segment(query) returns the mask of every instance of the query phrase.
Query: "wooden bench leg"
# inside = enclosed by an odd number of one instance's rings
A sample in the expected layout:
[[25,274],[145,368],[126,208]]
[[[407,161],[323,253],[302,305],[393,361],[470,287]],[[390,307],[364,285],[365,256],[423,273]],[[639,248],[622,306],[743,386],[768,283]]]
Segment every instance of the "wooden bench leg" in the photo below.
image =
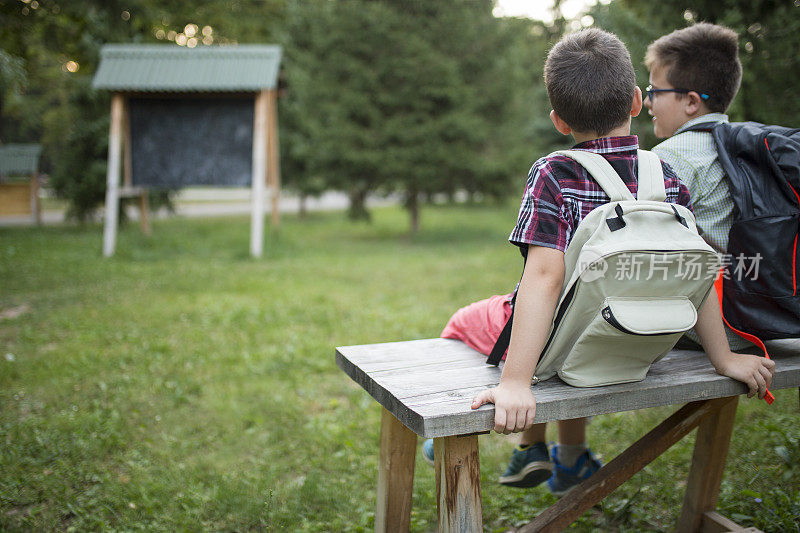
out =
[[435,471],[438,507],[438,529],[439,533],[460,532],[479,532],[483,531],[478,439],[478,435],[440,437],[434,440]]
[[693,456],[683,502],[682,513],[675,531],[686,532],[700,531],[704,513],[715,510],[734,423],[739,397],[732,397],[715,412],[706,417],[700,424],[698,428]]
[[417,435],[396,419],[389,411],[384,408],[382,416],[378,473],[377,505],[375,517],[375,533],[394,532],[409,532]]
[[562,531],[584,513],[693,430],[705,419],[718,412],[719,408],[729,402],[728,398],[698,401],[687,404],[620,454],[597,472],[544,511],[528,524],[516,530],[519,533],[550,533]]

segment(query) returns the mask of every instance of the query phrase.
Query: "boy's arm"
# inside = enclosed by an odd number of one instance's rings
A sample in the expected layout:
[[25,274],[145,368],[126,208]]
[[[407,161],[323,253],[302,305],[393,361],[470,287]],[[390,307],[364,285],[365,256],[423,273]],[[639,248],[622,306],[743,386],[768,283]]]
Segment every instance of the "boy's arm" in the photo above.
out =
[[531,381],[541,352],[547,340],[564,278],[564,253],[557,249],[531,245],[528,250],[527,260],[520,283],[515,303],[514,318],[508,352],[500,383],[497,387],[485,390],[476,395],[472,404],[473,410],[487,403],[495,403],[495,432],[506,434],[523,430],[532,426],[535,413],[536,403],[531,388]]
[[731,352],[723,326],[718,298],[712,290],[699,312],[695,330],[704,349],[717,373],[744,382],[749,388],[748,398],[757,394],[760,399],[764,397],[773,377],[775,364],[771,359],[749,354],[739,354]]

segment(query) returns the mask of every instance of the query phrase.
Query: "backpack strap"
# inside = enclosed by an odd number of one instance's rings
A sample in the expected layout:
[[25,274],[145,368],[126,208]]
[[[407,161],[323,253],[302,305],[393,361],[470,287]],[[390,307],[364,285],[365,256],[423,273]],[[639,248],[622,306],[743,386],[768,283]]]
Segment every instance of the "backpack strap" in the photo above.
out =
[[515,304],[517,294],[515,291],[511,303],[512,311],[504,327],[494,345],[487,359],[487,364],[495,366],[498,366],[509,345],[513,323]]
[[680,132],[681,133],[692,131],[701,131],[712,132],[715,128],[721,122],[704,122],[702,123],[698,123],[691,126],[685,129]]
[[635,199],[628,188],[607,160],[602,155],[582,150],[563,150],[553,152],[551,155],[561,155],[574,160],[584,167],[610,198],[610,201],[615,202]]
[[666,201],[666,192],[661,161],[657,155],[650,151],[638,150],[638,182],[637,199],[660,202]]
[[[767,349],[763,341],[754,335],[749,334],[737,329],[730,324],[726,318],[722,310],[723,304],[724,279],[725,267],[722,267],[718,273],[714,283],[714,290],[718,298],[720,307],[720,314],[725,325],[736,334],[746,340],[760,347],[764,354],[765,358],[770,359]],[[766,390],[764,399],[770,406],[774,401],[774,397],[770,391]]]

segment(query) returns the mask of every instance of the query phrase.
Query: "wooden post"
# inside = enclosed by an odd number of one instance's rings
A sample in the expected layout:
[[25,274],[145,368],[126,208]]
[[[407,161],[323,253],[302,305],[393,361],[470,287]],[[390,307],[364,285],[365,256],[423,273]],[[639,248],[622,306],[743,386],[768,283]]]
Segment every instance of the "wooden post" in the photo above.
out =
[[132,157],[131,134],[130,107],[128,96],[123,96],[123,124],[122,128],[123,142],[123,182],[124,188],[129,189],[133,187],[132,180]]
[[267,123],[268,91],[259,91],[255,98],[252,163],[252,200],[250,252],[253,257],[261,257],[263,249],[264,207],[264,194],[266,175]]
[[438,531],[442,533],[457,532],[483,532],[478,440],[477,435],[435,438],[434,443],[435,471],[438,507]]
[[40,185],[39,180],[39,175],[36,170],[31,177],[31,211],[34,223],[37,225],[41,225],[42,223],[41,204],[39,196]]
[[684,496],[682,513],[675,530],[683,532],[700,531],[704,513],[715,510],[733,428],[738,401],[738,397],[731,397],[715,412],[704,419],[698,428],[690,471]]
[[120,146],[121,142],[124,99],[120,93],[114,93],[111,102],[111,121],[110,125],[107,170],[107,189],[106,193],[103,254],[106,258],[114,255],[118,218],[120,173]]
[[268,157],[267,180],[268,185],[271,196],[271,223],[274,228],[278,228],[280,221],[280,214],[279,207],[281,187],[279,146],[277,112],[277,90],[269,90],[268,105]]
[[382,416],[378,473],[377,505],[375,519],[375,533],[409,532],[417,435],[396,419],[389,411],[384,408]]

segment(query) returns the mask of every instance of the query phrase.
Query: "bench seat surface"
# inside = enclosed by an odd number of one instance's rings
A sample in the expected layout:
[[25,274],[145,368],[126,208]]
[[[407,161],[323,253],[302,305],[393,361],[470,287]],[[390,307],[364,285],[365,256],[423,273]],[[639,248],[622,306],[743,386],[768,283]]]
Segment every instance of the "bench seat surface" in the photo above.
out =
[[[468,347],[460,341],[437,338],[400,342],[340,347],[336,349],[336,361],[340,368],[412,431],[425,438],[459,435],[487,431],[494,426],[494,405],[486,405],[477,410],[470,409],[471,400],[479,390],[499,384],[502,368],[485,364],[486,357]],[[588,416],[737,395],[748,392],[744,384],[717,374],[702,351],[674,350],[652,366],[645,380],[639,382],[593,388],[580,388],[569,386],[556,377],[537,384],[533,388],[537,401],[536,423]],[[771,390],[800,386],[800,339],[769,341],[768,347],[777,364]]]

